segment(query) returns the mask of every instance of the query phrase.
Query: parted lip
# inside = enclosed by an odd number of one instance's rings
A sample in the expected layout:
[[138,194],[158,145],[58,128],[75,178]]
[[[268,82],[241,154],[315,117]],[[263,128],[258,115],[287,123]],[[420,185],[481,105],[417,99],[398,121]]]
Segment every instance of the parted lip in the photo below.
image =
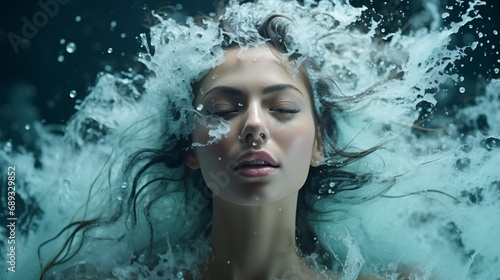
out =
[[275,159],[268,153],[264,151],[251,151],[253,152],[248,152],[244,154],[237,160],[237,164],[234,168],[234,170],[238,169],[247,164],[254,161],[260,160],[265,162],[268,166],[275,167],[279,167],[279,165]]

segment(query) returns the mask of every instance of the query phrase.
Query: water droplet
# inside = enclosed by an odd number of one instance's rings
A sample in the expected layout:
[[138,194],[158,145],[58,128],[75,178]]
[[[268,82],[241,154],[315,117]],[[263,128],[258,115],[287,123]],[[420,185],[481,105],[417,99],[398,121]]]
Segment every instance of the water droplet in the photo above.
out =
[[5,143],[3,150],[8,153],[11,152],[12,152],[12,150],[13,146],[11,142],[10,143],[9,141]]
[[113,51],[113,47],[112,49],[111,47],[107,49],[107,53],[112,53]]
[[61,45],[64,45],[66,41],[64,38],[61,38],[59,42]]
[[64,57],[63,55],[59,55],[57,58],[58,63],[59,62],[63,62],[65,58]]
[[63,180],[63,184],[65,187],[69,187],[71,185],[71,181],[67,179],[65,179]]
[[460,87],[459,90],[460,93],[465,93],[465,88],[464,87]]
[[76,16],[75,19],[76,22],[80,22],[81,20],[81,16]]
[[442,16],[443,20],[444,19],[450,16],[450,14],[448,13],[443,13]]
[[203,108],[203,104],[199,104],[196,108],[197,111],[201,111]]
[[69,53],[74,53],[76,50],[76,44],[72,42],[71,42],[67,44],[66,47],[66,51]]
[[71,90],[69,94],[70,98],[74,98],[78,95],[77,94],[76,90]]
[[126,33],[121,33],[120,37],[122,38],[126,38]]
[[31,127],[30,124],[27,124],[24,126],[25,130],[30,130]]
[[117,26],[117,22],[114,20],[110,22],[110,31],[114,31],[115,27]]

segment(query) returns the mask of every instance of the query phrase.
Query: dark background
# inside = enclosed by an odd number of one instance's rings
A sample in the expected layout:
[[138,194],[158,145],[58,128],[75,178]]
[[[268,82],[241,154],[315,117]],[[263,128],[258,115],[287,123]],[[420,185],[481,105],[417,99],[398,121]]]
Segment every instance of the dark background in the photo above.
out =
[[[154,0],[97,1],[93,0],[42,0],[40,1],[3,1],[0,5],[0,51],[1,55],[0,90],[0,140],[28,142],[30,136],[22,135],[34,120],[40,120],[47,124],[64,124],[75,111],[74,107],[88,92],[89,88],[95,83],[97,73],[103,71],[111,72],[125,70],[136,65],[136,54],[140,51],[138,35],[149,30],[143,26],[144,6],[154,9],[165,4],[180,8],[177,4],[182,4],[181,12],[193,15],[198,11],[206,13],[214,10],[216,1],[208,0],[180,0],[176,1]],[[479,38],[475,29],[479,28],[486,36],[479,39],[484,45],[477,48],[473,53],[473,60],[466,60],[460,70],[466,78],[464,84],[470,94],[466,95],[452,95],[444,105],[449,106],[472,102],[474,94],[479,94],[477,83],[482,84],[487,80],[500,77],[493,70],[498,64],[500,46],[498,36],[493,35],[493,30],[499,30],[499,18],[495,13],[492,0],[488,0],[487,5],[480,8],[484,19],[474,23],[474,28],[464,30],[454,39],[454,43],[459,46]],[[371,1],[354,0],[350,2],[355,6],[365,5],[374,10],[372,14],[376,19],[380,15],[386,15],[387,20],[405,22],[420,10],[416,1]],[[45,24],[38,28],[30,40],[21,44],[17,53],[8,38],[10,32],[23,36],[24,18],[33,23],[33,16],[43,10],[38,2],[58,4],[58,11],[48,16]],[[70,41],[76,44],[76,51],[71,53],[66,52],[66,46]],[[76,97],[69,97],[72,90],[76,91]],[[60,56],[64,56],[64,62],[57,61]],[[387,32],[392,27],[388,21]],[[112,28],[112,21],[116,21],[116,26]],[[62,39],[66,40],[64,44],[60,43]],[[108,48],[112,48],[112,52],[108,53]],[[37,19],[43,22],[43,17]]]

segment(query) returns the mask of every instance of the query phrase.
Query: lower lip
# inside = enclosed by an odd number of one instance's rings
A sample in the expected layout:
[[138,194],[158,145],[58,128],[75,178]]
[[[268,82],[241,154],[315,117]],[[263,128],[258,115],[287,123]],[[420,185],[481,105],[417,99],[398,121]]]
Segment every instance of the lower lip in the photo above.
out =
[[238,174],[239,174],[246,177],[263,177],[268,176],[276,172],[278,168],[277,167],[265,166],[258,166],[254,167],[244,167],[237,169]]

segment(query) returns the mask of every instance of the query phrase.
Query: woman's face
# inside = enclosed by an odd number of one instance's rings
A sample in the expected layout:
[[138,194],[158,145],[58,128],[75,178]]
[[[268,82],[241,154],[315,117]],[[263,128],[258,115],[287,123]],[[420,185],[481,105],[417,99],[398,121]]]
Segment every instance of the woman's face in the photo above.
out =
[[[201,113],[208,115],[218,115],[230,122],[230,130],[226,137],[214,144],[193,147],[193,152],[187,155],[186,164],[193,169],[200,168],[205,181],[213,195],[230,202],[242,205],[262,205],[278,201],[298,192],[306,180],[310,165],[316,166],[322,158],[320,140],[317,136],[310,93],[302,76],[293,74],[285,59],[280,59],[266,46],[250,49],[243,54],[243,58],[238,57],[239,48],[228,50],[225,55],[225,62],[208,73],[201,82],[199,91],[196,95],[194,103],[195,107],[202,108]],[[193,143],[207,143],[210,139],[207,128],[199,124],[192,136]]]

